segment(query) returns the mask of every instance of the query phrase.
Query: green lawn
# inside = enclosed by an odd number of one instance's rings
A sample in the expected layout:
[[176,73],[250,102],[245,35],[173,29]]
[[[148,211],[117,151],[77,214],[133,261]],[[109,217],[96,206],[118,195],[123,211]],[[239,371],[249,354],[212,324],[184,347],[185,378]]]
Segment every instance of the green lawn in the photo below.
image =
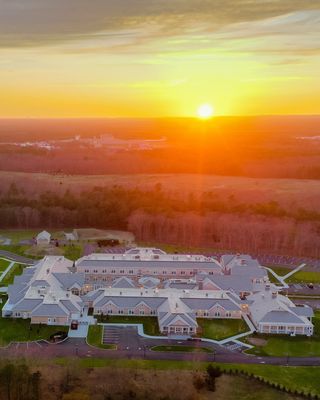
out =
[[320,339],[318,338],[295,337],[277,336],[264,336],[258,335],[254,337],[266,339],[267,344],[263,346],[257,346],[245,352],[252,354],[263,356],[287,356],[291,357],[296,356],[296,357],[311,356],[320,356]]
[[35,258],[24,253],[31,247],[29,246],[24,246],[18,245],[14,244],[16,245],[11,245],[5,246],[1,245],[0,248],[0,250],[8,251],[18,255],[24,256],[30,258]]
[[30,324],[30,320],[5,318],[0,318],[0,346],[6,345],[12,341],[22,341],[20,342],[29,341],[43,339],[49,340],[50,335],[58,331],[68,331],[68,327],[62,326],[51,326],[34,324]]
[[82,256],[83,250],[82,246],[78,245],[66,245],[65,247],[61,247],[62,250],[63,248],[63,253],[65,257],[69,259],[74,261],[78,259]]
[[159,330],[159,328],[158,324],[157,317],[152,317],[144,316],[146,317],[136,316],[104,316],[102,320],[101,316],[97,315],[98,316],[94,316],[97,318],[98,322],[111,323],[124,323],[139,324],[143,324],[145,334],[153,336],[157,336],[161,334]]
[[302,270],[297,272],[291,276],[285,281],[288,283],[297,283],[301,282],[306,283],[320,283],[320,272],[307,271],[303,271],[303,268]]
[[[212,363],[226,370],[232,370],[245,371],[253,374],[258,377],[261,377],[272,383],[276,383],[284,385],[293,390],[302,390],[308,393],[316,394],[320,395],[320,367],[290,367],[269,365],[231,364],[224,364]],[[156,360],[142,360],[91,358],[76,359],[64,358],[58,358],[54,361],[60,365],[65,365],[77,363],[79,367],[86,368],[112,367],[117,368],[147,369],[162,370],[204,370],[209,364],[204,362],[180,361]],[[283,398],[283,394],[279,392],[279,398]]]
[[248,327],[245,322],[241,319],[219,319],[211,320],[202,318],[204,319],[197,319],[198,325],[202,330],[201,337],[217,340],[221,340],[240,333],[248,331]]
[[[320,283],[320,272],[312,271],[304,271],[304,269],[302,269],[291,276],[285,281],[288,283],[301,283],[299,282],[308,283]],[[292,269],[284,267],[278,266],[275,267],[271,266],[269,267],[277,274],[282,277],[289,273]],[[277,281],[269,272],[269,277],[271,282],[277,282]]]
[[155,346],[151,348],[152,351],[165,352],[201,352],[212,353],[213,351],[211,349],[202,347],[186,346],[176,345],[168,346],[162,345],[164,346]]
[[2,236],[11,239],[12,243],[12,245],[17,244],[22,240],[32,239],[34,237],[41,231],[39,230],[21,230],[17,229],[19,230],[0,230],[0,236]]
[[1,258],[0,259],[0,273],[4,271],[5,271],[5,269],[9,266],[10,262]]
[[14,265],[11,269],[5,276],[1,283],[1,286],[8,286],[8,285],[13,283],[14,279],[14,277],[22,274],[24,267],[23,265],[19,264],[14,264]]
[[96,347],[104,349],[116,349],[116,345],[112,344],[103,344],[102,341],[103,327],[100,325],[94,325],[96,326],[91,325],[89,327],[87,339],[88,344],[89,344]]
[[310,338],[303,336],[292,337],[285,335],[255,335],[256,338],[263,338],[267,343],[263,346],[256,346],[252,349],[245,351],[250,354],[270,356],[287,356],[291,357],[296,356],[296,357],[309,356],[320,356],[320,311],[316,311],[313,319],[314,329],[314,335]]

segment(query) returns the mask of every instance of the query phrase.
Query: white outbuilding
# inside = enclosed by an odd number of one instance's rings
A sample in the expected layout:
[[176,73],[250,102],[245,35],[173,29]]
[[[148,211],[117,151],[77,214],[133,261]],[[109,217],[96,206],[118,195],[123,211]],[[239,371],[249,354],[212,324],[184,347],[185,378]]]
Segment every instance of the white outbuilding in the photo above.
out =
[[50,233],[46,231],[42,231],[37,235],[36,240],[37,245],[46,245],[50,244],[51,236],[51,234]]

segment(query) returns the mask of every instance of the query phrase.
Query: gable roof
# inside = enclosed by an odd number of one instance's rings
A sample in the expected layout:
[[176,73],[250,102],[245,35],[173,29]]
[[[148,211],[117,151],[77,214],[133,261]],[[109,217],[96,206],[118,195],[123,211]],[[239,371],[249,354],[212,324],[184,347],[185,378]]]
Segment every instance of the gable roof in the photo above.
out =
[[58,304],[43,304],[33,311],[31,315],[34,317],[64,317],[68,315],[68,313],[61,308]]
[[117,306],[121,308],[127,308],[125,307],[131,308],[135,307],[141,303],[144,303],[152,309],[156,309],[166,300],[168,300],[166,298],[156,297],[142,297],[116,296],[105,296],[93,306],[98,307],[102,307],[110,301]]
[[232,302],[231,300],[227,299],[215,299],[195,298],[181,298],[181,302],[182,300],[190,309],[195,310],[209,310],[215,306],[219,306],[229,311],[237,311],[239,310],[239,306]]
[[135,288],[136,286],[136,285],[132,279],[125,277],[121,277],[119,278],[114,280],[112,284],[112,287],[115,288]]
[[293,324],[299,323],[303,324],[304,323],[299,317],[292,313],[288,311],[283,310],[283,311],[274,310],[267,313],[260,321],[260,323],[285,323],[283,324],[290,323],[295,323]]

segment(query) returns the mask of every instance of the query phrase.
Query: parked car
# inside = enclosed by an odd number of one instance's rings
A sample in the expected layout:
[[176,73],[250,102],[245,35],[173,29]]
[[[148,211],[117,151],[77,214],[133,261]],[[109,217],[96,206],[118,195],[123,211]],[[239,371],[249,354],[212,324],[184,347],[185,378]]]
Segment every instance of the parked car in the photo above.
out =
[[308,283],[307,286],[309,289],[313,289],[314,287],[313,283]]

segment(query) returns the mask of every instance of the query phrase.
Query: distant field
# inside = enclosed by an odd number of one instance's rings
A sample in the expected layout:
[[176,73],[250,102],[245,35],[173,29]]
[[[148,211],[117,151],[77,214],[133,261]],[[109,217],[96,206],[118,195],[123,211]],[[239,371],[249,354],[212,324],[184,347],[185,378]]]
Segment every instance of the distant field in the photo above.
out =
[[238,201],[249,203],[274,200],[282,205],[293,204],[297,207],[302,207],[317,210],[320,197],[320,188],[319,181],[315,180],[289,179],[273,179],[267,178],[261,179],[240,177],[188,174],[146,174],[124,175],[65,175],[0,171],[0,183],[3,191],[7,190],[11,183],[15,183],[19,188],[23,188],[26,194],[32,196],[40,192],[51,190],[61,194],[68,189],[78,193],[84,190],[89,190],[97,186],[112,187],[116,185],[128,188],[140,188],[148,190],[153,190],[157,184],[161,186],[162,190],[169,192],[177,196],[184,196],[189,193],[199,193],[211,191],[224,198],[230,195],[236,195]]

